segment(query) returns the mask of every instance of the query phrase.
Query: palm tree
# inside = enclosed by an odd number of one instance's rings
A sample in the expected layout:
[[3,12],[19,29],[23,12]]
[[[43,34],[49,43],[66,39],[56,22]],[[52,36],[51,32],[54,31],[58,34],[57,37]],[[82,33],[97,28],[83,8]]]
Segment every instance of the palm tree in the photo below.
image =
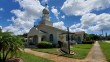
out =
[[0,33],[0,58],[2,62],[6,62],[7,57],[10,53],[12,55],[9,57],[12,57],[19,51],[21,50],[19,49],[23,47],[23,44],[20,37],[10,34],[12,33],[6,32],[2,32],[4,33]]

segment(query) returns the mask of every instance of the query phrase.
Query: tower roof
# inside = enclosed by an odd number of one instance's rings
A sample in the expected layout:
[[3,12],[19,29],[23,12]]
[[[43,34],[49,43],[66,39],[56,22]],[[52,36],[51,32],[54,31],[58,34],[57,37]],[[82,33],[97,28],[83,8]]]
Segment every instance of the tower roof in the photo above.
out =
[[43,10],[43,14],[49,14],[49,10],[46,6]]

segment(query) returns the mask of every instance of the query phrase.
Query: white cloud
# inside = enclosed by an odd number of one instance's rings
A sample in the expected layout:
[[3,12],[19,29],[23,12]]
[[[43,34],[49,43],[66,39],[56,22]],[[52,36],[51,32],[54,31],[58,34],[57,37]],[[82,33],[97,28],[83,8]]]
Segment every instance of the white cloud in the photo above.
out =
[[[86,30],[82,28],[81,29],[81,24],[79,23],[77,24],[75,24],[70,27],[69,28],[70,32],[74,32],[83,31],[87,32],[87,30]],[[65,30],[66,32],[67,28],[66,26],[65,26],[63,21],[61,21],[53,23],[53,26],[59,29]]]
[[[109,27],[110,23],[110,14],[104,13],[97,15],[92,13],[88,13],[88,14],[83,15],[80,20],[82,22],[75,24],[74,23],[71,27],[70,25],[70,31],[73,32],[84,31],[89,33],[89,31],[95,32],[103,30],[110,30],[110,25]],[[64,23],[65,22],[62,21],[54,23],[54,27],[64,30],[66,30],[66,26],[65,28]]]
[[89,13],[84,15],[83,15],[81,19],[80,18],[81,22],[76,24],[75,24],[70,27],[71,29],[71,31],[79,31],[77,30],[82,31],[83,30],[84,31],[88,31],[86,32],[91,31],[95,31],[93,32],[104,30],[110,30],[110,25],[109,27],[110,23],[110,14],[104,13],[103,13],[99,15],[93,14],[94,13]]
[[[106,30],[110,30],[110,25],[109,27],[110,23],[110,14],[105,13],[101,13],[103,14],[97,15],[93,18],[93,20],[90,19],[89,21],[92,21],[91,24],[88,24],[89,27],[88,28],[89,30],[96,31]],[[90,18],[92,18],[88,16],[88,20]],[[91,16],[93,15],[95,14],[91,14]],[[84,21],[84,20],[83,19],[83,21]]]
[[62,19],[66,19],[65,18],[64,14],[63,16],[61,16]]
[[73,0],[66,0],[61,8],[62,11],[67,15],[74,15],[78,16],[79,15],[83,15],[87,13],[89,13],[94,10],[100,10],[110,7],[110,0],[77,0],[79,1]]
[[40,4],[39,0],[16,0],[16,2],[18,2],[20,6],[23,10],[17,9],[12,10],[11,13],[15,14],[16,17],[13,16],[11,19],[11,21],[14,23],[9,25],[10,26],[4,27],[3,31],[7,31],[14,32],[14,34],[22,34],[28,32],[30,29],[31,28],[34,26],[34,23],[36,20],[37,19],[40,17],[41,17],[43,8],[45,8]]
[[81,15],[82,16],[80,20],[80,23],[74,24],[70,27],[70,30],[74,32],[79,31],[87,31],[85,32],[93,31],[96,32],[94,31],[106,30],[110,30],[110,25],[109,27],[110,23],[110,14],[104,13],[97,15],[93,13],[90,13],[94,10],[96,10],[97,11],[105,9],[110,7],[110,0],[66,0],[61,8],[62,11],[67,15],[73,15],[77,16]]
[[0,7],[0,11],[3,11],[5,9],[1,8]]
[[63,21],[61,21],[53,23],[53,26],[59,29],[66,30],[66,26],[65,28],[64,23]]
[[44,4],[48,3],[48,0],[42,0],[41,3]]
[[55,15],[58,21],[59,21],[59,17],[57,16],[60,14],[57,9],[57,7],[56,9],[53,5],[51,11],[54,15]]
[[0,29],[2,29],[2,26],[0,26]]
[[76,32],[83,31],[87,32],[87,30],[83,28],[80,27],[82,26],[81,23],[76,23],[78,24],[72,24],[74,25],[70,26],[70,31],[72,32]]

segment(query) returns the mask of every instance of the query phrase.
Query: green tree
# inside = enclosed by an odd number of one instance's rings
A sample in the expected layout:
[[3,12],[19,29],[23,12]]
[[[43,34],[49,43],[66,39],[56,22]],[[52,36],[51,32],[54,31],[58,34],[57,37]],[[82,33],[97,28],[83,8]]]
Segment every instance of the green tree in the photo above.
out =
[[11,54],[10,57],[12,57],[16,55],[19,50],[20,52],[20,48],[24,47],[23,46],[23,44],[20,37],[10,34],[12,33],[6,32],[2,32],[4,33],[0,33],[0,61],[2,62],[6,62],[6,60],[9,54]]
[[88,41],[99,40],[101,38],[97,35],[93,34],[85,34],[85,39],[83,40]]

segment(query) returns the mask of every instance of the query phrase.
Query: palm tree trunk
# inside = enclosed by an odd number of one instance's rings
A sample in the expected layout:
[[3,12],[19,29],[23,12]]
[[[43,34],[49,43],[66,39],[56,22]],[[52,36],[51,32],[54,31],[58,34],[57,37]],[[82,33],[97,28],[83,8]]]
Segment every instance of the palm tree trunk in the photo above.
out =
[[5,52],[3,48],[3,57],[2,61],[5,62],[6,62],[5,56]]
[[6,55],[4,57],[5,61],[6,60],[8,55],[10,51],[9,49],[6,53]]
[[0,52],[0,60],[1,58],[1,50]]

